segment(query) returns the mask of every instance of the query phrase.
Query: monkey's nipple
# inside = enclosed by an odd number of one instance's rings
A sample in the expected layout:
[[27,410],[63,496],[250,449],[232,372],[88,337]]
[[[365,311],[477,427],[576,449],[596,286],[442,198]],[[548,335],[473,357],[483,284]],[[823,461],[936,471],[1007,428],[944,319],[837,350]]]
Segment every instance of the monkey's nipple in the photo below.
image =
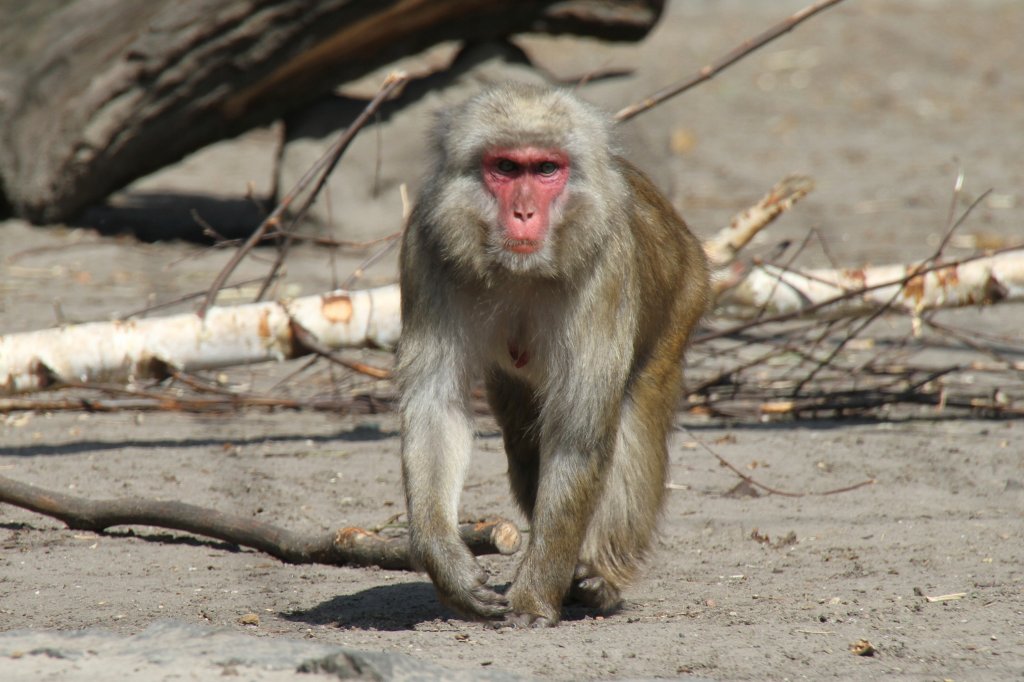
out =
[[509,353],[515,368],[522,368],[529,362],[529,352],[524,349],[520,349],[518,345],[514,342],[509,342],[508,347]]

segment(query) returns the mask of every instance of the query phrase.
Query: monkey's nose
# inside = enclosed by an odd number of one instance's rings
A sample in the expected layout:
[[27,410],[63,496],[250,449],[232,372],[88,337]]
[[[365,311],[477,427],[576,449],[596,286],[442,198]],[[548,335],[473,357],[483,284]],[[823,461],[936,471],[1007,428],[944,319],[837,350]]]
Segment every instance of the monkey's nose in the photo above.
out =
[[514,218],[523,222],[525,222],[533,218],[534,214],[534,210],[514,210],[513,213]]

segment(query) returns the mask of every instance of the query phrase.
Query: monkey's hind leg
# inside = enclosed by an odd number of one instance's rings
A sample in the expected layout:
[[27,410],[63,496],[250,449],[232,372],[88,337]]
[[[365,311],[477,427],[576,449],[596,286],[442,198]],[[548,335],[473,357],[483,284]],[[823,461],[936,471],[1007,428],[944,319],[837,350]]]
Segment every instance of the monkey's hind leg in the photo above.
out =
[[602,611],[612,611],[621,605],[621,591],[633,578],[645,559],[655,532],[664,497],[668,457],[663,431],[654,424],[644,421],[644,415],[627,403],[624,409],[614,455],[602,494],[588,529],[574,576],[568,599]]
[[501,428],[507,457],[510,486],[518,504],[528,521],[532,522],[537,493],[539,470],[539,436],[536,423],[539,415],[539,408],[533,391],[528,385],[497,370],[492,370],[486,377],[487,396],[493,415]]

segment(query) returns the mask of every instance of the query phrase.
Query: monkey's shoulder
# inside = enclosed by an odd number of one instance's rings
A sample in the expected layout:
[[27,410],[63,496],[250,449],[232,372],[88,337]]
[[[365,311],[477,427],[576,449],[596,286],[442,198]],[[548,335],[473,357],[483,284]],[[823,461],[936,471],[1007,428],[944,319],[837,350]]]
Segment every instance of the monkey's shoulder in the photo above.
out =
[[684,220],[647,175],[631,162],[621,157],[616,157],[620,172],[627,184],[631,200],[630,207],[631,228],[642,250],[654,252],[644,255],[654,255],[660,252],[663,256],[671,258],[679,257],[681,252],[689,252],[695,248],[696,240],[688,228]]
[[615,161],[618,166],[622,176],[626,181],[635,202],[635,208],[643,213],[644,217],[653,216],[675,223],[672,227],[676,229],[680,227],[685,228],[685,223],[668,200],[656,186],[649,176],[624,157],[616,156]]

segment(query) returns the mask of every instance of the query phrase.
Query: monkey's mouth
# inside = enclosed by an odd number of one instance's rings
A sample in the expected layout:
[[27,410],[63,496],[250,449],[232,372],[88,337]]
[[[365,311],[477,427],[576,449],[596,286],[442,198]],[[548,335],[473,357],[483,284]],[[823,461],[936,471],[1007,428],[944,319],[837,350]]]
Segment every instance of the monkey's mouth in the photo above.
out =
[[540,241],[525,239],[507,239],[504,243],[505,250],[521,254],[530,254],[534,253],[540,249],[541,245]]

